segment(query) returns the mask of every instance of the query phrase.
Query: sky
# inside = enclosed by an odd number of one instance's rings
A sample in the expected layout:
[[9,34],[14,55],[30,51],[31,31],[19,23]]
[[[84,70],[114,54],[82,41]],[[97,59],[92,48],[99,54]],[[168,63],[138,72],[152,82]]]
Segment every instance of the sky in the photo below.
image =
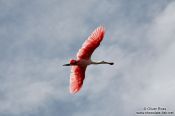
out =
[[[172,111],[175,113],[175,106],[174,102],[175,94],[175,60],[175,38],[175,1],[171,0],[80,0],[0,0],[0,116],[135,116],[137,111],[143,111],[143,107],[162,107],[168,109],[165,111]],[[112,66],[107,65],[89,66],[86,71],[86,78],[83,86],[80,92],[74,95],[69,93],[69,85],[70,67],[64,67],[61,65],[67,63],[72,58],[76,59],[76,53],[92,31],[100,25],[104,26],[106,30],[106,34],[99,48],[93,53],[92,60],[102,60],[114,62],[116,64]]]

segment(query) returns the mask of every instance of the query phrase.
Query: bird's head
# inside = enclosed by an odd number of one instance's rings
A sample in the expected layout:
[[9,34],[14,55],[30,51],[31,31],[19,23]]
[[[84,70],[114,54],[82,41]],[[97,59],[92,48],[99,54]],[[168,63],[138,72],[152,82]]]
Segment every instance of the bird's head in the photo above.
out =
[[77,65],[77,60],[71,59],[70,60],[68,64],[64,64],[63,66],[68,66]]
[[76,65],[77,63],[77,61],[73,59],[70,59],[69,63],[72,65]]

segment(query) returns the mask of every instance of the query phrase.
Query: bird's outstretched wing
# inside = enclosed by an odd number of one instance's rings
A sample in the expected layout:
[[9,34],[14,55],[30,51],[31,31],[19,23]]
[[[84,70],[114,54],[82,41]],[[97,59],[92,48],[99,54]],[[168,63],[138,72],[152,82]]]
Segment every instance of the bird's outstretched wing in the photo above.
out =
[[86,67],[74,66],[71,67],[70,81],[70,85],[69,90],[70,88],[70,93],[72,93],[73,94],[78,92],[81,88],[83,84],[83,81],[85,77],[85,73]]
[[83,44],[81,48],[81,50],[80,48],[77,54],[77,59],[90,59],[91,56],[93,52],[100,44],[100,43],[102,40],[104,36],[105,32],[105,30],[103,26],[101,26],[99,27],[92,32],[92,33],[88,38]]

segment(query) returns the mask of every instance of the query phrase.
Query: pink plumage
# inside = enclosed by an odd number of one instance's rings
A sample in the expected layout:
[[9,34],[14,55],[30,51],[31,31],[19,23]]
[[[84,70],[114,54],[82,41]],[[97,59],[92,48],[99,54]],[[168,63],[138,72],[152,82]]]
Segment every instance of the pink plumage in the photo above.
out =
[[[100,44],[100,43],[102,40],[104,36],[105,32],[105,31],[104,27],[101,26],[99,27],[95,30],[92,33],[88,38],[83,44],[81,48],[81,50],[80,48],[77,54],[77,58],[79,61],[82,60],[87,63],[84,64],[87,64],[90,59],[93,52]],[[81,88],[83,84],[83,81],[85,77],[85,72],[87,65],[83,66],[79,65],[81,66],[71,66],[70,84],[70,93],[74,93],[78,92]]]
[[85,73],[86,67],[83,67],[83,68],[79,66],[72,66],[71,69],[70,81],[70,85],[69,90],[70,88],[70,93],[74,93],[73,94],[79,91],[81,88],[83,84],[83,81],[85,77]]
[[96,61],[96,62],[91,60],[91,56],[94,51],[100,44],[100,43],[103,39],[105,32],[105,30],[103,26],[100,26],[92,32],[92,33],[88,38],[83,44],[81,48],[79,50],[77,54],[77,60],[73,59],[70,60],[68,64],[64,64],[63,66],[71,66],[70,84],[69,89],[70,89],[70,93],[74,94],[78,92],[81,88],[83,84],[83,82],[85,78],[85,73],[87,66],[93,64],[93,65],[102,64],[107,64],[111,65],[115,64],[112,62],[100,61]]
[[99,27],[95,30],[94,30],[90,36],[88,38],[83,44],[81,48],[81,50],[80,48],[77,54],[77,59],[90,59],[91,56],[94,50],[99,46],[101,41],[102,41],[103,37],[104,37],[105,31],[104,27],[101,26]]

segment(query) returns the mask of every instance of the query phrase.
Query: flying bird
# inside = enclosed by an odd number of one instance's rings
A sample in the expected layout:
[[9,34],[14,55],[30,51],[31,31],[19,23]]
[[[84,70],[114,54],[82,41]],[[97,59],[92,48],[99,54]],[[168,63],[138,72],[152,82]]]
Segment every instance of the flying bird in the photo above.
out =
[[70,93],[74,94],[80,91],[81,88],[83,84],[83,81],[85,77],[85,72],[88,65],[95,64],[93,65],[102,64],[107,64],[111,65],[115,64],[112,62],[98,61],[96,62],[91,60],[91,56],[94,51],[100,44],[100,43],[103,39],[105,32],[105,28],[103,26],[99,26],[94,30],[88,38],[83,44],[81,48],[79,50],[77,54],[77,59],[70,59],[69,63],[67,64],[62,65],[65,66],[71,66],[70,83],[69,89]]

